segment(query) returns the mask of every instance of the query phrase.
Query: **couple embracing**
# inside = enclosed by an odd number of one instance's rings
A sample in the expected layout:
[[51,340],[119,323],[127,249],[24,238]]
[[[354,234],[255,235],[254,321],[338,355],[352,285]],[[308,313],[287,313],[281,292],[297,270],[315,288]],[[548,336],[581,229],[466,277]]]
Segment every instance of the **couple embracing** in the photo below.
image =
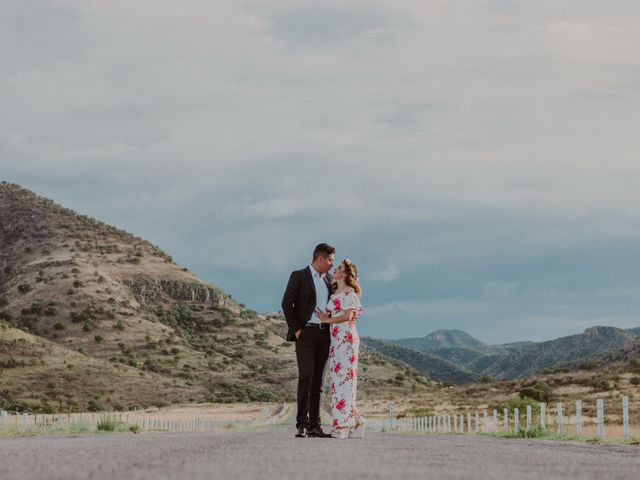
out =
[[[364,438],[365,421],[356,408],[359,338],[355,325],[362,310],[360,301],[361,289],[358,282],[357,267],[348,259],[344,260],[330,273],[334,264],[335,248],[325,243],[315,246],[311,263],[301,270],[292,272],[283,297],[282,308],[289,328],[286,340],[294,341],[299,374],[297,396],[296,437],[345,438]],[[320,406],[323,376],[327,358],[329,360],[332,406],[332,429],[330,434],[322,431],[320,419]]]

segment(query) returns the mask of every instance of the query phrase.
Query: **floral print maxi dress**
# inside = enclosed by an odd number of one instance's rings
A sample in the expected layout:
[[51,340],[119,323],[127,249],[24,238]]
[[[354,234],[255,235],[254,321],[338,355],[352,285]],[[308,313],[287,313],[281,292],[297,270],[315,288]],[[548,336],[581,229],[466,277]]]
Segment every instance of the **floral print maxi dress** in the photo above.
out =
[[351,321],[332,324],[330,328],[331,342],[329,357],[332,402],[333,430],[348,428],[353,429],[360,421],[361,417],[355,406],[356,399],[357,385],[359,338],[355,325],[356,320],[362,311],[360,301],[356,293],[352,291],[335,293],[330,297],[327,309],[333,318],[341,316],[345,310],[355,309],[355,313]]

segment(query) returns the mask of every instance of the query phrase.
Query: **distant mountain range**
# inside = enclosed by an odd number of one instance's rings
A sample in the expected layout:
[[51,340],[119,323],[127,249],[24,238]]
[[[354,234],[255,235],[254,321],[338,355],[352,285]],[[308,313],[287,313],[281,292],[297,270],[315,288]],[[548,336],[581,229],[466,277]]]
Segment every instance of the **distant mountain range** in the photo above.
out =
[[457,384],[471,383],[479,379],[478,375],[457,364],[427,352],[423,352],[387,341],[364,336],[361,341],[365,346],[374,351],[385,356],[402,362],[410,366],[421,373],[433,379],[444,382],[449,382]]
[[476,381],[481,375],[489,375],[501,379],[517,379],[537,374],[547,368],[566,366],[571,367],[583,361],[592,359],[601,365],[608,361],[625,358],[624,352],[639,342],[640,328],[624,329],[614,327],[596,326],[586,329],[583,333],[542,342],[519,342],[497,345],[488,345],[460,330],[437,330],[424,337],[418,337],[393,340],[383,340],[371,338],[362,339],[366,345],[384,355],[396,359],[437,380],[450,382],[458,384]]

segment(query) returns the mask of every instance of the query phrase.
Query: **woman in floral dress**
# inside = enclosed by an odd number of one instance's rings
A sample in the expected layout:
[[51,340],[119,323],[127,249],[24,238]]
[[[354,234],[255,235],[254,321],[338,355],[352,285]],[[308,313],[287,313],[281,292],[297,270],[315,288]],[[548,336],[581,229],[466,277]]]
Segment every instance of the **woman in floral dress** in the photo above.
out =
[[333,438],[363,438],[365,425],[365,421],[356,408],[359,338],[355,324],[362,310],[360,301],[361,289],[358,283],[357,267],[346,258],[335,270],[333,277],[335,284],[334,292],[331,296],[325,313],[318,309],[316,313],[323,322],[332,324],[330,328],[331,340],[329,359],[332,400],[332,414],[333,418],[332,433]]

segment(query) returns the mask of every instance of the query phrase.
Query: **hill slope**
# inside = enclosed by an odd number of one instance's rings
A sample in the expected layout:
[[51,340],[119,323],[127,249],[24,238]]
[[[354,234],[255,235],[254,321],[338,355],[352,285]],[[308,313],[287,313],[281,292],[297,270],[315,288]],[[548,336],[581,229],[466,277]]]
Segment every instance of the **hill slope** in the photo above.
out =
[[[128,233],[62,207],[19,186],[2,182],[0,186],[0,377],[0,407],[54,410],[125,407],[192,401],[271,401],[293,398],[297,373],[292,343],[284,342],[282,319],[276,316],[265,317],[239,305],[220,289],[205,282],[173,262],[171,257],[154,245]],[[361,395],[388,391],[399,395],[424,388],[428,380],[405,367],[371,352],[362,356]],[[408,378],[401,386],[389,382],[401,373]]]
[[369,337],[363,337],[361,342],[369,348],[385,356],[402,362],[408,365],[427,376],[436,380],[458,384],[469,383],[477,380],[479,376],[463,368],[452,363],[432,355],[386,341]]

